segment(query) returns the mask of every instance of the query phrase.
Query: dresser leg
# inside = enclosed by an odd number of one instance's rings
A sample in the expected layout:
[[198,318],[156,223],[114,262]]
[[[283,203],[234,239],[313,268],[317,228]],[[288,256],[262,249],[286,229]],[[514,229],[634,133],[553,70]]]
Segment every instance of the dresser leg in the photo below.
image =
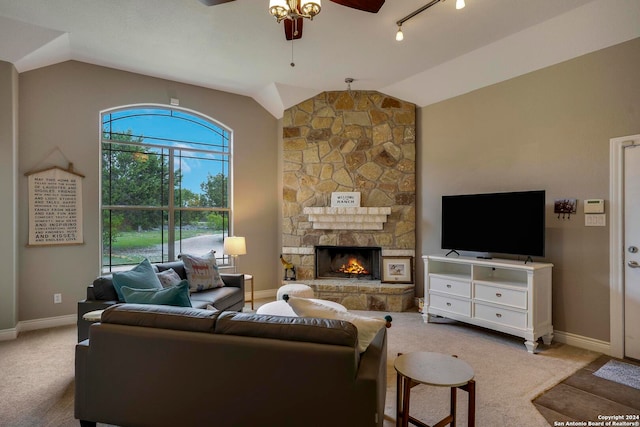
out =
[[528,340],[524,343],[529,353],[535,353],[535,351],[538,345],[538,342],[536,341],[530,341]]

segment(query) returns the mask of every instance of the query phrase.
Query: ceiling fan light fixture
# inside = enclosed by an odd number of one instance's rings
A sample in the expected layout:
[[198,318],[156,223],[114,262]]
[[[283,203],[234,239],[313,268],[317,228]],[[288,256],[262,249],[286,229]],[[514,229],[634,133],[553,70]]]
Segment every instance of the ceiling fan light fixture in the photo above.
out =
[[299,18],[304,18],[312,20],[314,16],[320,13],[321,9],[321,0],[270,0],[269,7],[269,13],[276,18],[277,22],[280,22],[285,19],[288,19],[293,21]]
[[403,34],[401,25],[399,25],[398,28],[398,30],[395,37],[396,41],[401,41],[404,39],[404,35]]
[[308,16],[312,20],[314,16],[320,13],[321,9],[321,0],[307,1],[302,0],[301,5],[301,11],[304,17]]
[[273,16],[279,21],[285,18],[290,10],[289,4],[288,4],[287,0],[270,0],[269,7],[269,13]]

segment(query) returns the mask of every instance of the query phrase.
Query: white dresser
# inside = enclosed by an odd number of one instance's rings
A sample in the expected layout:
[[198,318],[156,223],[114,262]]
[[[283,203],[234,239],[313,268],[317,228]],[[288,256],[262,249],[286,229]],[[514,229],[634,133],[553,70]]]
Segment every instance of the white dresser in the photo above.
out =
[[524,338],[527,350],[533,353],[538,345],[537,340],[541,337],[545,344],[550,344],[553,337],[552,314],[552,264],[484,258],[432,256],[422,256],[425,265],[424,320],[429,321],[430,315],[436,315],[503,332]]

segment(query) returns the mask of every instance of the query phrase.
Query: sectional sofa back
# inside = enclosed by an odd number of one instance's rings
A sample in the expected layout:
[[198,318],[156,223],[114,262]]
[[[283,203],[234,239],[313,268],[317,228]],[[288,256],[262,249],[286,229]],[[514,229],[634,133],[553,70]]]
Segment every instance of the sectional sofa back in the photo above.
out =
[[377,338],[365,353],[359,354],[357,348],[357,331],[354,325],[338,320],[273,316],[161,306],[122,304],[105,310],[101,323],[92,326],[91,339],[76,346],[76,418],[118,425],[264,425],[295,426],[308,425],[381,426],[384,409],[384,392],[386,385],[386,330],[382,327]]
[[357,328],[352,324],[341,320],[263,315],[229,311],[225,312],[170,306],[139,304],[119,304],[106,309],[102,314],[101,323],[192,332],[198,332],[223,335],[272,339],[300,342],[304,342],[351,347],[357,347]]

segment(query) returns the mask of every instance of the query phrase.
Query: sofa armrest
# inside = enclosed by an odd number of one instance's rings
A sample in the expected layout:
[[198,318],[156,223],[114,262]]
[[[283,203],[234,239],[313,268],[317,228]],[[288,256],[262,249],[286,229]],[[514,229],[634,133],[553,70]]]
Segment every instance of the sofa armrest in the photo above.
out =
[[225,286],[232,287],[240,288],[244,294],[245,287],[244,274],[230,274],[226,273],[220,275],[222,279],[225,284]]
[[83,319],[84,314],[96,310],[103,310],[120,302],[113,300],[109,301],[97,300],[84,300],[77,303],[77,323],[78,343],[89,338],[89,329],[92,322],[87,321]]

